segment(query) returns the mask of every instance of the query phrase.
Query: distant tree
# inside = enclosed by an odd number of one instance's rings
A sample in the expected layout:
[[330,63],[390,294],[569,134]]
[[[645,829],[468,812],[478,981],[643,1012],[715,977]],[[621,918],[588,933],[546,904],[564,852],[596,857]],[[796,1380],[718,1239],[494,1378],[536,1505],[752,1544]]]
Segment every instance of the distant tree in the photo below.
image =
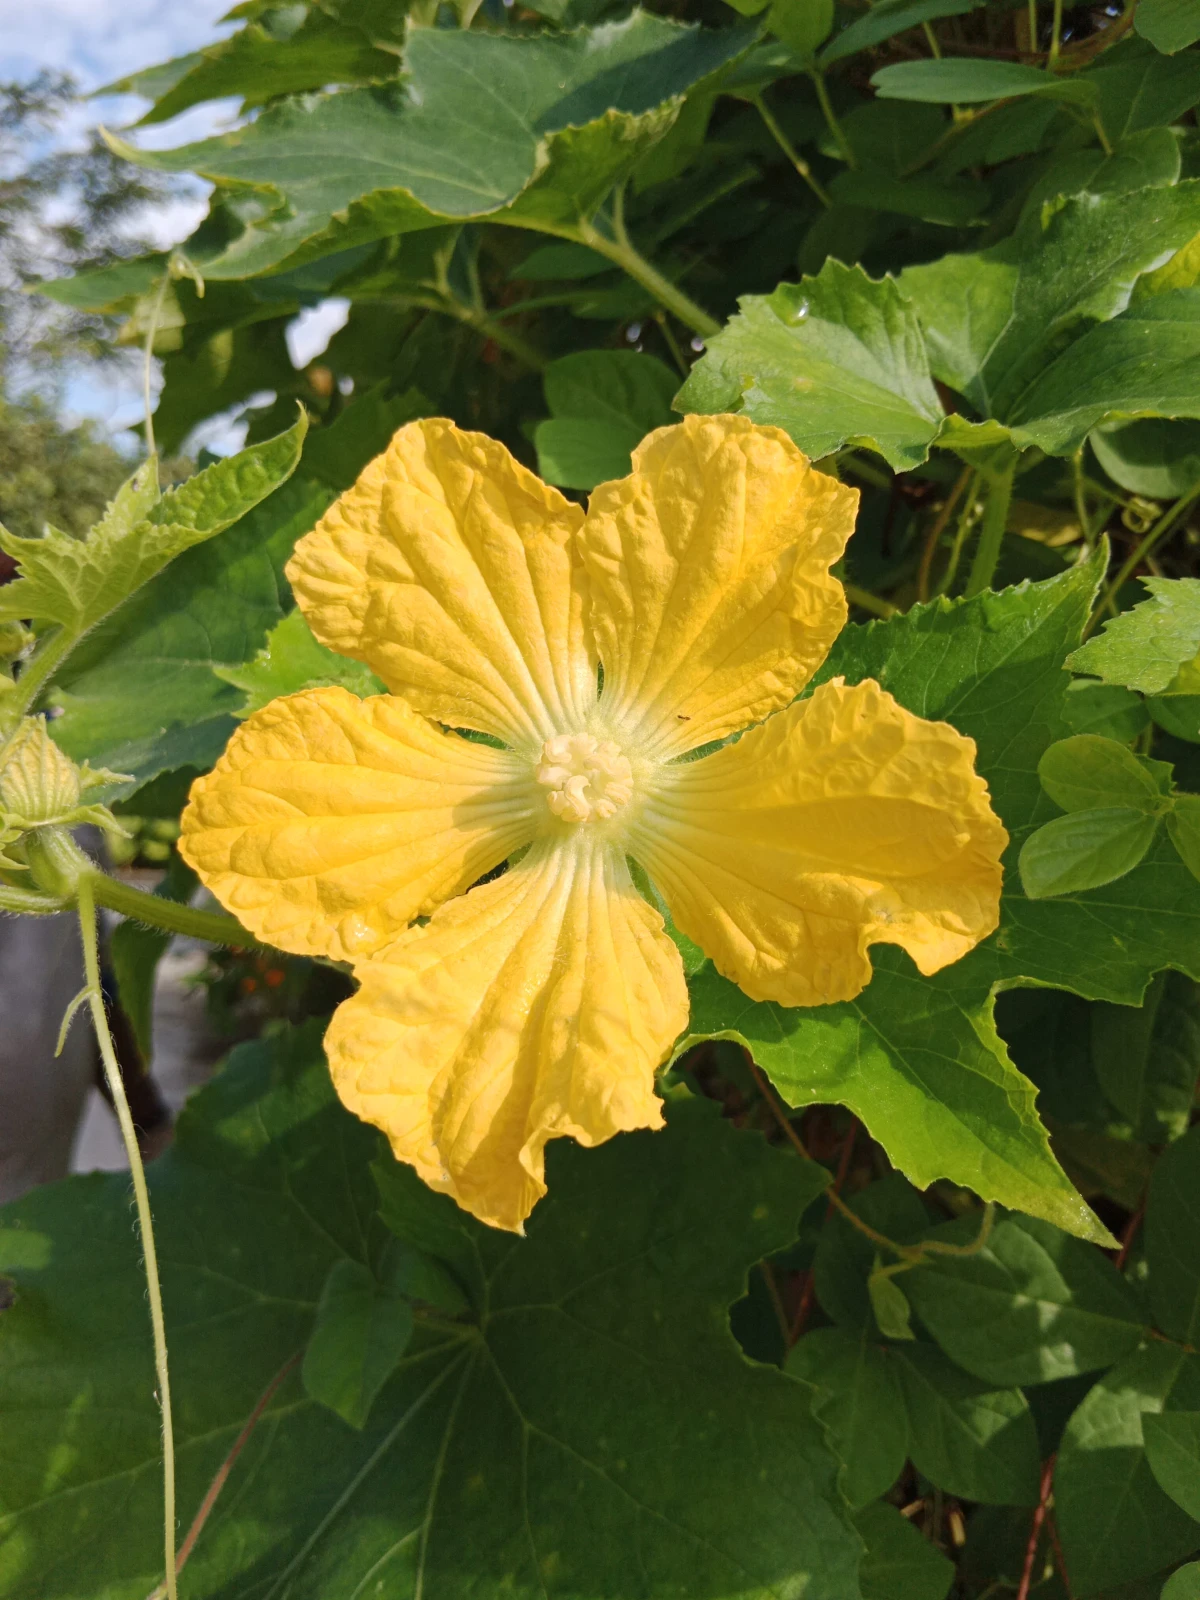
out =
[[68,75],[44,71],[23,82],[0,82],[0,379],[45,385],[73,355],[100,358],[113,354],[105,319],[73,312],[24,291],[36,281],[86,270],[148,249],[131,224],[140,208],[168,192],[163,180],[144,173],[113,154],[94,130],[81,149],[62,148],[58,135],[65,115],[78,97],[78,87]]
[[[0,399],[0,522],[12,533],[23,536],[39,535],[45,522],[79,535],[91,527],[131,468],[130,460],[104,439],[89,420],[71,426],[58,419],[48,404],[38,396],[15,400]],[[7,557],[0,553],[0,581],[6,576]]]

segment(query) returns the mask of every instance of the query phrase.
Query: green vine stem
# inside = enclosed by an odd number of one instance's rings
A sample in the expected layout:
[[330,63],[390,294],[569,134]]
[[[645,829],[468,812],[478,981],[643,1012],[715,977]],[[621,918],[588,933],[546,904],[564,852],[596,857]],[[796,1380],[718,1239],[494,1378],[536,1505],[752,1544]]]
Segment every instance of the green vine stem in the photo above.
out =
[[175,1518],[175,1460],[167,1345],[160,1282],[148,1191],[133,1121],[106,1016],[100,976],[97,924],[92,878],[83,875],[77,884],[77,906],[83,949],[86,982],[85,990],[100,1050],[109,1091],[116,1110],[133,1182],[150,1309],[162,1423],[165,1579],[167,1600],[177,1600]]
[[96,903],[146,925],[169,933],[190,936],[215,944],[249,949],[264,948],[234,917],[221,913],[204,911],[142,891],[104,873],[92,872],[89,876],[91,891]]
[[623,227],[619,196],[615,199],[613,233],[609,235],[584,218],[574,225],[554,225],[522,217],[516,225],[584,245],[611,261],[649,292],[655,300],[702,339],[710,338],[720,330],[720,324],[642,256],[632,244]]
[[830,132],[838,145],[849,168],[856,169],[857,163],[853,149],[834,110],[822,71],[813,67],[808,73],[813,83],[821,110]]
[[789,139],[779,123],[767,106],[763,95],[759,93],[752,97],[751,101],[767,129],[784,155],[821,204],[828,208],[832,206],[831,198]]
[[988,492],[979,542],[965,591],[966,597],[972,598],[991,586],[998,565],[1011,501],[1015,466],[1015,462],[1006,469],[986,474]]
[[1138,566],[1151,555],[1158,545],[1173,529],[1200,497],[1200,483],[1197,483],[1174,503],[1152,526],[1122,565],[1103,593],[1084,632],[1085,640],[1094,631],[1106,610],[1115,616],[1117,612],[1116,597],[1123,586],[1135,572]]

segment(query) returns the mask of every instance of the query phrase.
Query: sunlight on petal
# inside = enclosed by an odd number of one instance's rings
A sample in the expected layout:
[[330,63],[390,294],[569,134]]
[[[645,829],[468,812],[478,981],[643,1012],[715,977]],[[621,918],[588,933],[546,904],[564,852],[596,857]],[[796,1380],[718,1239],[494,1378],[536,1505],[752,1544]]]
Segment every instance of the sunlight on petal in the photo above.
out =
[[296,548],[286,573],[315,636],[329,648],[365,662],[416,709],[446,724],[490,733],[519,748],[536,746],[582,714],[595,697],[595,667],[585,643],[582,577],[570,551],[583,511],[515,461],[502,444],[438,418],[407,424]]
[[519,757],[441,731],[398,699],[384,695],[361,701],[342,688],[323,688],[274,701],[240,726],[213,772],[197,781],[182,820],[181,852],[220,901],[257,936],[292,952],[357,959],[393,939],[408,923],[468,886],[531,838],[535,790]]
[[974,771],[975,744],[946,724],[916,718],[872,681],[850,687],[832,682],[731,745],[695,762],[660,769],[630,846],[656,882],[678,927],[704,949],[719,970],[754,999],[808,1006],[853,998],[871,979],[868,947],[877,941],[901,945],[926,975],[959,959],[997,927],[1005,830],[991,809],[986,784]]
[[590,1147],[625,1129],[660,1126],[662,1115],[653,1075],[687,1022],[688,1000],[680,957],[662,929],[661,917],[635,893],[623,856],[583,829],[568,842],[538,847],[503,877],[471,891],[356,970],[362,989],[339,1009],[325,1039],[334,1082],[347,1107],[386,1133],[398,1158],[413,1165],[426,1182],[493,1226],[517,1231],[544,1190],[544,1146],[550,1138],[571,1136]]
[[782,430],[756,425],[744,416],[692,417],[651,434],[635,452],[632,476],[596,488],[581,538],[591,595],[591,621],[604,671],[603,705],[610,724],[654,755],[680,753],[722,737],[789,704],[822,661],[848,616],[841,586],[829,573],[853,529],[858,493],[817,471]]

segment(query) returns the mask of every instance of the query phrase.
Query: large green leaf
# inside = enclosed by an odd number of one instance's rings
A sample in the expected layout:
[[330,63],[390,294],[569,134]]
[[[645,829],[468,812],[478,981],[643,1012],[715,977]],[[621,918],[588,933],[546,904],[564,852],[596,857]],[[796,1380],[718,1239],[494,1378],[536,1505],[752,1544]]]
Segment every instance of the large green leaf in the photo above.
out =
[[1073,1593],[1081,1598],[1110,1590],[1118,1584],[1153,1574],[1200,1547],[1200,1529],[1159,1486],[1146,1458],[1142,1417],[1168,1410],[1194,1410],[1200,1400],[1200,1359],[1168,1344],[1154,1343],[1131,1353],[1091,1390],[1068,1423],[1059,1452],[1055,1478],[1055,1513]]
[[892,1350],[910,1421],[910,1451],[914,1464],[940,1488],[955,1496],[995,1504],[1028,1505],[1037,1501],[1039,1472],[1036,1429],[1024,1395],[1017,1388],[993,1389],[963,1372],[928,1344],[907,1343]]
[[1200,580],[1152,578],[1142,579],[1152,598],[1106,622],[1101,632],[1069,656],[1069,669],[1099,678],[1102,683],[1120,685],[1154,696],[1170,690],[1181,666],[1196,659],[1200,649]]
[[631,453],[647,433],[672,421],[671,401],[679,385],[677,376],[655,358],[629,351],[587,350],[559,358],[548,366],[544,376],[545,394],[552,416],[533,431],[540,475],[547,481],[570,488],[591,490],[600,482],[625,476],[631,471]]
[[1143,1430],[1147,1459],[1158,1483],[1187,1514],[1200,1523],[1200,1411],[1146,1415],[1143,1424]]
[[[1111,1365],[1139,1344],[1146,1319],[1137,1295],[1099,1252],[1034,1219],[1014,1217],[999,1220],[983,1250],[968,1256],[931,1255],[923,1266],[905,1273],[901,1281],[907,1297],[948,1356],[977,1377],[1000,1385],[1044,1383]],[[948,1224],[930,1237],[963,1246],[978,1232],[978,1221],[965,1219]]]
[[785,1370],[816,1388],[812,1414],[823,1424],[830,1447],[840,1463],[840,1486],[851,1506],[860,1507],[888,1492],[902,1471],[908,1452],[909,1425],[895,1366],[889,1352],[866,1334],[855,1335],[838,1328],[820,1328],[802,1338],[790,1352]]
[[854,1518],[854,1525],[867,1546],[860,1573],[863,1600],[944,1600],[955,1577],[954,1565],[893,1506],[882,1501],[863,1508]]
[[251,660],[236,666],[213,666],[216,677],[243,691],[244,699],[234,712],[239,718],[248,716],[280,696],[292,694],[304,689],[336,685],[346,688],[362,697],[385,692],[385,686],[365,664],[337,654],[316,640],[302,612],[297,607],[272,628],[264,645]]
[[1156,188],[1106,198],[1084,195],[1069,200],[1043,223],[1036,218],[1005,243],[973,256],[949,255],[927,265],[905,269],[899,281],[924,326],[934,374],[960,391],[985,415],[1006,421],[1035,407],[1046,414],[1035,389],[1064,335],[1079,331],[1086,321],[1111,318],[1125,309],[1137,277],[1164,262],[1200,230],[1200,182],[1188,181],[1171,188]]
[[1107,422],[1139,417],[1200,418],[1200,380],[1196,377],[1200,351],[1200,287],[1167,291],[1143,300],[1122,315],[1087,332],[1033,380],[1008,413],[1014,439],[1020,446],[1035,446],[1051,454],[1068,455],[1080,446],[1090,431]]
[[1195,1099],[1197,1074],[1200,1069],[1200,985],[1180,972],[1166,972],[1154,979],[1140,1008],[1097,1004],[1092,1013],[1091,1040],[1093,1065],[1104,1093],[1136,1138],[1157,1145],[1179,1138],[1187,1129]]
[[247,661],[291,603],[282,569],[298,537],[309,530],[333,497],[328,489],[307,479],[295,479],[217,539],[186,553],[86,639],[55,684],[55,699],[63,713],[54,726],[56,740],[78,760],[89,756],[142,782],[176,765],[209,766],[229,736],[245,695],[213,674],[213,665]]
[[1164,54],[1174,54],[1200,39],[1200,4],[1195,0],[1141,0],[1135,14],[1134,25],[1138,33]]
[[888,1151],[891,1160],[920,1188],[944,1177],[1012,1207],[1046,1219],[1069,1232],[1104,1243],[1108,1237],[1056,1163],[1036,1111],[1034,1086],[1012,1065],[992,1023],[989,985],[967,977],[955,985],[956,968],[935,983],[921,977],[901,953],[886,948],[874,956],[875,977],[857,1001],[798,1010],[750,1000],[707,965],[690,980],[692,1007],[690,1042],[712,1037],[733,1038],[747,1047],[790,1106],[835,1102],[850,1107]]
[[923,463],[943,419],[917,319],[891,280],[874,281],[860,269],[829,260],[816,277],[780,286],[769,296],[743,296],[740,311],[712,340],[677,398],[680,409],[703,412],[743,411],[755,421],[784,427],[807,453],[818,458],[849,444],[863,444],[879,451],[897,471]]
[[212,465],[177,488],[159,496],[154,462],[147,463],[119,492],[103,519],[81,540],[51,529],[37,539],[17,538],[0,530],[0,548],[20,563],[21,575],[0,592],[0,620],[33,618],[58,624],[74,635],[93,628],[184,551],[214,537],[249,512],[290,476],[298,461],[307,421],[303,417],[286,433]]
[[203,101],[241,95],[244,107],[258,106],[280,96],[337,84],[379,81],[397,76],[400,64],[395,53],[375,48],[360,29],[344,25],[317,7],[307,12],[299,26],[280,35],[280,24],[292,8],[278,8],[271,31],[260,22],[252,22],[227,39],[158,69],[157,81],[141,73],[106,86],[102,92],[152,94],[155,104],[141,119],[141,125],[166,121]]
[[[744,1359],[728,1328],[726,1306],[741,1294],[749,1264],[793,1239],[799,1215],[827,1177],[724,1122],[710,1104],[672,1104],[667,1132],[624,1135],[594,1153],[560,1141],[549,1152],[550,1192],[520,1239],[479,1226],[385,1155],[378,1166],[387,1216],[415,1248],[440,1256],[464,1284],[472,1309],[460,1317],[418,1314],[414,1341],[359,1432],[306,1398],[295,1374],[273,1395],[192,1555],[184,1581],[190,1599],[248,1600],[274,1589],[304,1597],[507,1595],[770,1600],[784,1592],[831,1600],[853,1596],[860,1544],[844,1520],[807,1386]],[[376,1266],[385,1247],[367,1162],[383,1141],[337,1105],[312,1031],[244,1049],[181,1118],[177,1147],[150,1171],[173,1369],[182,1516],[189,1519],[265,1385],[306,1342],[328,1271],[342,1260]],[[15,1304],[0,1317],[0,1377],[7,1446],[0,1456],[0,1585],[8,1600],[143,1600],[160,1574],[161,1507],[151,1354],[125,1178],[114,1174],[39,1190],[5,1214],[1,1261],[15,1282]]]
[[384,236],[469,217],[566,226],[592,214],[611,188],[672,125],[684,94],[746,49],[753,33],[742,28],[708,32],[637,12],[622,21],[567,33],[521,36],[436,28],[412,28],[405,49],[405,87],[356,90],[281,103],[234,133],[166,153],[121,149],[147,166],[167,171],[191,171],[254,196],[241,210],[244,231],[201,259],[207,277],[244,277]]
[[1157,1163],[1150,1185],[1145,1241],[1151,1303],[1158,1326],[1174,1338],[1194,1344],[1200,1335],[1200,1125],[1170,1146]]

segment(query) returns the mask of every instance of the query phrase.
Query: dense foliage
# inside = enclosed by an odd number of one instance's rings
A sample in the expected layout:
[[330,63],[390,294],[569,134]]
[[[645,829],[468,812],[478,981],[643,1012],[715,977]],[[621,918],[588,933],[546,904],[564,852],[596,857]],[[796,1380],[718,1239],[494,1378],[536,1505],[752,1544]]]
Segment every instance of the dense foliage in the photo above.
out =
[[[86,815],[172,820],[243,718],[276,696],[324,683],[371,695],[375,678],[314,640],[282,576],[293,547],[405,421],[438,414],[498,438],[550,482],[579,495],[629,471],[632,448],[680,412],[737,412],[778,427],[863,497],[842,572],[853,614],[817,679],[877,680],[904,708],[967,734],[1010,840],[999,931],[931,978],[884,945],[857,1000],[806,1008],[751,1001],[681,936],[692,1018],[662,1079],[667,1129],[549,1150],[550,1188],[522,1238],[488,1229],[424,1186],[332,1094],[320,1024],[346,984],[340,972],[272,955],[290,997],[183,1113],[175,1147],[149,1170],[174,1388],[182,1594],[190,1597],[559,1596],[573,1600],[941,1600],[945,1596],[1196,1600],[1200,1587],[1200,634],[1200,131],[1200,2],[1072,5],[985,0],[693,0],[655,12],[597,0],[527,4],[246,0],[230,38],[128,81],[160,122],[206,99],[242,97],[236,131],[164,153],[115,144],[144,168],[213,183],[209,217],[177,250],[108,263],[48,286],[56,301],[154,350],[165,376],[153,434],[171,452],[211,416],[248,407],[248,449],[164,495],[145,467],[91,532],[13,527],[0,546],[20,568],[0,603],[0,908],[37,913],[98,902],[129,914],[115,966],[143,1032],[154,963],[176,928],[239,944],[237,924],[184,904],[195,884],[177,859],[153,899],[80,865],[64,830]],[[139,1600],[163,1581],[160,1421],[126,1178],[95,1176],[35,1192],[3,1215],[0,1254],[12,1301],[0,1315],[0,1589],[15,1600]],[[322,355],[297,371],[284,335],[298,313],[334,295],[350,312]]]

